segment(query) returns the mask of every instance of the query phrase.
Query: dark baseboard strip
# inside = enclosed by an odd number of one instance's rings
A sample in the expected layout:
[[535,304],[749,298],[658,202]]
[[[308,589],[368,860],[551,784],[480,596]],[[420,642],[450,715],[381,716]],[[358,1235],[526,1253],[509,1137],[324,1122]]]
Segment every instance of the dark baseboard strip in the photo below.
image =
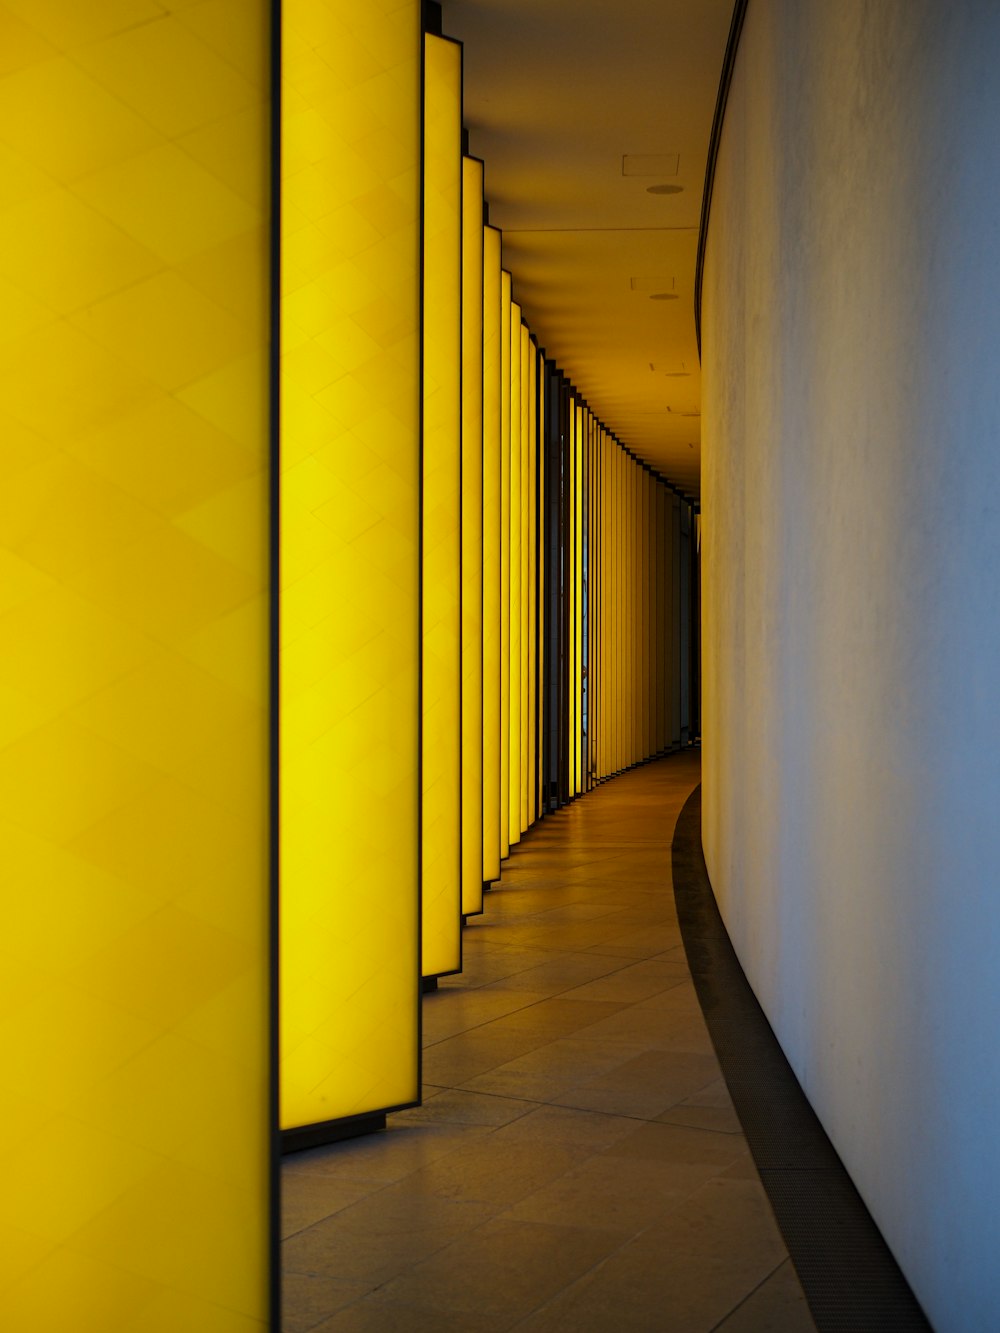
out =
[[929,1323],[797,1081],[748,982],[729,939],[709,882],[701,845],[701,786],[687,800],[678,820],[672,846],[673,881],[681,934],[698,997],[733,1103],[819,1333],[928,1333]]
[[324,1146],[384,1130],[386,1126],[386,1113],[374,1113],[325,1122],[281,1131],[281,1153],[287,1154]]

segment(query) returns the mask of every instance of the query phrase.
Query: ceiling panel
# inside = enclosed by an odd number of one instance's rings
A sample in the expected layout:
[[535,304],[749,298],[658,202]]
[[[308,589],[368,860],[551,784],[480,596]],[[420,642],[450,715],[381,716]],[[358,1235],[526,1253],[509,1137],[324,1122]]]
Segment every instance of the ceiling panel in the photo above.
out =
[[504,230],[504,263],[513,275],[514,291],[534,332],[608,427],[627,445],[689,493],[698,493],[700,379],[694,328],[693,289],[700,205],[712,118],[732,11],[732,0],[595,0],[444,0],[444,31],[465,43],[465,108],[471,151],[484,159],[491,221]]

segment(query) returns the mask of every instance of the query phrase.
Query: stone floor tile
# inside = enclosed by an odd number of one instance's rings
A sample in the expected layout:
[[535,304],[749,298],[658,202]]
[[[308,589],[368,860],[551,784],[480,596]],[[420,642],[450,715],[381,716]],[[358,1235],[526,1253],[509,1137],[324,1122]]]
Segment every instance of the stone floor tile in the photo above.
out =
[[432,1099],[413,1109],[394,1115],[395,1123],[471,1125],[498,1127],[506,1124],[537,1109],[537,1102],[500,1096],[487,1092],[477,1092],[460,1089],[444,1089]]
[[541,1106],[530,1114],[505,1126],[492,1137],[498,1151],[503,1152],[508,1144],[523,1142],[540,1142],[551,1145],[567,1144],[590,1153],[601,1152],[635,1129],[636,1123],[633,1119],[557,1106]]
[[425,997],[422,1010],[423,1039],[425,1047],[493,1021],[548,998],[545,992],[535,993],[491,990],[485,986],[457,993],[431,992]]
[[686,1101],[678,1104],[656,1118],[660,1121],[672,1124],[742,1136],[742,1128],[738,1118],[732,1108],[703,1106]]
[[281,1237],[286,1238],[355,1203],[374,1191],[383,1188],[382,1182],[344,1178],[326,1173],[300,1171],[294,1172],[284,1172],[281,1191]]
[[423,1055],[423,1075],[436,1085],[457,1088],[476,1075],[503,1064],[543,1045],[550,1039],[544,1031],[503,1028],[491,1024],[447,1039],[425,1049]]
[[486,1202],[497,1208],[508,1207],[573,1167],[589,1154],[586,1149],[565,1141],[561,1143],[546,1143],[529,1139],[518,1141],[507,1140],[501,1151],[497,1147],[495,1137],[491,1135],[407,1177],[404,1183],[408,1189],[444,1199]]
[[515,1327],[529,1333],[552,1333],[556,1330],[607,1331],[630,1333],[708,1333],[733,1311],[783,1262],[786,1256],[761,1190],[750,1182],[713,1180],[670,1212],[668,1223],[650,1228],[623,1245],[602,1264],[557,1295],[548,1305]]
[[429,1310],[484,1316],[503,1316],[510,1324],[529,1313],[591,1269],[621,1244],[621,1238],[612,1232],[537,1223],[498,1220],[484,1226],[386,1285],[378,1295],[389,1302],[410,1304]]
[[546,991],[553,996],[589,981],[616,971],[624,965],[620,959],[614,956],[602,956],[598,954],[550,951],[547,961],[523,972],[497,981],[491,985],[491,989]]
[[482,1127],[463,1125],[409,1125],[393,1118],[385,1131],[294,1154],[284,1159],[282,1166],[282,1180],[301,1174],[335,1177],[339,1181],[367,1181],[382,1184],[394,1182],[434,1160],[456,1150],[470,1138],[486,1132]]
[[282,1278],[282,1333],[310,1333],[318,1324],[322,1324],[333,1313],[366,1295],[370,1288],[369,1284],[345,1281],[313,1274],[301,1274],[286,1271]]
[[683,1052],[678,1053],[650,1050],[630,1058],[601,1076],[553,1098],[554,1103],[651,1120],[718,1076],[718,1067],[712,1054]]
[[658,1121],[650,1121],[638,1124],[608,1151],[617,1156],[662,1161],[714,1163],[720,1167],[748,1157],[749,1150],[742,1136],[695,1127]]
[[[480,1201],[445,1199],[414,1191],[397,1192],[392,1198],[389,1189],[302,1231],[282,1243],[283,1269],[286,1273],[331,1277],[376,1288],[462,1237],[494,1215],[496,1209]],[[366,1206],[377,1200],[375,1208]]]
[[815,1333],[816,1328],[800,1284],[790,1260],[786,1260],[737,1307],[718,1327],[717,1333]]
[[504,1318],[471,1311],[450,1312],[437,1309],[430,1310],[386,1301],[375,1295],[370,1295],[354,1303],[312,1329],[309,1333],[502,1333],[510,1327],[510,1321]]
[[[519,1094],[538,1102],[550,1101],[557,1096],[619,1066],[629,1050],[623,1042],[589,1040],[586,1034],[591,1030],[585,1028],[582,1034],[558,1039],[494,1069],[470,1079],[465,1086],[471,1089],[503,1095]],[[640,1045],[633,1053],[642,1051]]]
[[685,1163],[615,1156],[606,1154],[595,1154],[506,1211],[503,1216],[514,1220],[544,1222],[607,1230],[631,1236],[662,1220],[666,1211],[714,1176],[719,1168],[706,1163]]
[[683,982],[690,976],[687,967],[683,962],[643,962],[627,965],[594,980],[583,984],[565,994],[565,999],[578,1000],[613,1001],[631,1004],[650,998]]

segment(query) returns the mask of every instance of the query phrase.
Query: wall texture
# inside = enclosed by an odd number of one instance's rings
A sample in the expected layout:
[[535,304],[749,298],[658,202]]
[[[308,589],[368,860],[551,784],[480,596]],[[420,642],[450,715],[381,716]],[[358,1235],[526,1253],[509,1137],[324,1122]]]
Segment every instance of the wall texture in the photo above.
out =
[[809,1097],[938,1330],[1000,1327],[996,1240],[1000,1227],[1000,872],[1000,225],[1000,7],[988,1],[751,0],[726,118],[708,238],[704,296],[704,845],[713,885],[741,960]]

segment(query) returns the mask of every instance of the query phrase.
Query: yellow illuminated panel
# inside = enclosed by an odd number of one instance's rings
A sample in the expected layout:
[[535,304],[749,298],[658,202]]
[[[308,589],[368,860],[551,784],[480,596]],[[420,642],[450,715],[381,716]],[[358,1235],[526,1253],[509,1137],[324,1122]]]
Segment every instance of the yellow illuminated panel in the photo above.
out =
[[649,713],[649,637],[647,620],[649,611],[647,584],[648,555],[647,542],[647,486],[648,474],[645,468],[636,467],[637,494],[639,498],[639,507],[636,514],[636,532],[639,548],[636,595],[636,635],[639,648],[636,664],[636,711],[639,728],[636,744],[636,758],[645,758],[649,752],[647,741],[647,729]]
[[416,0],[386,6],[284,0],[282,153],[281,800],[281,1109],[283,1127],[296,1127],[389,1108],[416,1099],[419,953],[420,443],[420,7]]
[[526,831],[529,823],[529,777],[531,752],[529,740],[529,712],[532,701],[528,675],[532,664],[530,626],[531,593],[530,588],[531,567],[530,542],[531,524],[530,517],[534,494],[530,469],[531,449],[531,343],[527,326],[522,324],[520,332],[521,476],[521,529],[520,540],[521,562],[520,598],[521,626],[520,700],[521,704],[520,733],[520,832]]
[[607,476],[608,436],[606,430],[602,429],[599,442],[599,495],[600,501],[599,520],[600,530],[599,553],[599,629],[598,724],[599,730],[598,773],[603,779],[608,773],[607,747],[608,687],[608,666],[609,644],[608,621],[608,533],[607,508],[608,486]]
[[661,643],[660,698],[661,715],[660,728],[660,748],[665,750],[670,747],[670,734],[669,695],[671,674],[670,659],[671,592],[670,585],[670,551],[669,547],[671,494],[664,486],[661,496],[661,524],[660,545],[662,550],[661,559]]
[[0,1322],[2,1329],[249,1333],[268,1327],[269,983],[267,831],[268,555],[268,4],[249,0],[230,14],[240,60],[178,7],[51,0],[46,4],[0,3],[3,36],[0,379],[0,678],[4,699],[0,749],[0,832],[4,869],[0,1025]]
[[584,407],[580,427],[580,594],[580,791],[587,791],[587,729],[589,725],[587,678],[587,619],[589,611],[587,581],[587,443],[591,427],[591,411]]
[[635,540],[633,544],[633,580],[632,603],[633,642],[635,646],[635,656],[632,667],[633,695],[636,703],[633,707],[632,758],[633,765],[643,757],[643,556],[644,543],[643,520],[643,471],[634,460],[632,466],[633,479],[632,496],[633,509],[632,520],[635,525]]
[[615,761],[614,765],[615,771],[621,771],[625,766],[625,662],[624,639],[625,616],[624,551],[624,482],[626,458],[620,446],[615,450],[615,596]]
[[658,751],[663,751],[668,747],[667,722],[667,634],[668,618],[667,549],[666,545],[668,492],[663,484],[658,486],[657,505],[657,532],[656,539],[657,561],[657,608],[658,622],[656,688],[656,742]]
[[645,752],[648,756],[655,751],[654,733],[655,729],[655,704],[654,700],[655,678],[655,497],[656,484],[652,475],[646,474],[646,538],[644,554],[646,651],[644,661]]
[[648,607],[646,581],[647,556],[646,485],[647,475],[644,469],[637,465],[637,512],[636,517],[637,539],[637,602],[636,606],[637,640],[636,678],[637,724],[636,758],[645,758],[649,751],[646,742],[646,733],[648,714],[648,680],[646,672],[648,661],[648,640],[647,625]]
[[643,706],[642,689],[643,611],[642,576],[643,521],[642,506],[642,468],[633,461],[633,518],[634,530],[633,553],[633,667],[634,695],[633,720],[633,762],[637,762],[642,756],[642,710]]
[[457,43],[428,33],[424,38],[423,297],[423,519],[422,552],[423,619],[422,664],[422,975],[432,976],[455,971],[461,966],[462,698],[462,442],[461,438],[462,268],[462,160],[461,149],[462,47]]
[[575,791],[578,795],[583,789],[583,734],[582,713],[583,691],[583,462],[584,408],[578,404],[576,414],[576,431],[574,445],[574,473],[573,502],[575,515],[574,528],[574,554],[575,600],[574,634],[575,674],[573,687],[575,695],[574,764]]
[[598,722],[599,726],[599,773],[602,778],[608,776],[608,681],[610,648],[609,617],[608,551],[609,539],[608,516],[608,458],[609,444],[607,432],[603,430],[600,443],[600,523],[601,529],[600,552],[600,657]]
[[653,624],[652,559],[655,539],[652,518],[652,477],[644,470],[643,478],[644,536],[642,558],[643,595],[643,752],[645,757],[653,752],[652,734],[653,712],[652,689],[653,647],[652,642]]
[[608,602],[607,527],[605,523],[608,487],[607,472],[608,433],[601,427],[597,441],[597,694],[597,777],[607,777],[608,651],[607,608]]
[[631,762],[635,764],[641,756],[640,743],[641,721],[641,657],[642,605],[640,575],[641,526],[640,480],[641,470],[634,459],[631,463],[631,475],[630,495],[631,503],[630,530],[632,537],[630,552],[631,564],[631,646],[632,654],[631,673],[632,677]]
[[649,550],[650,572],[650,731],[651,751],[655,753],[660,750],[659,701],[660,651],[660,609],[659,605],[660,589],[660,494],[663,487],[658,480],[653,479],[650,498],[650,533]]
[[566,651],[568,659],[567,720],[567,760],[568,788],[571,798],[576,792],[575,737],[578,720],[575,684],[577,668],[575,623],[576,617],[575,537],[576,511],[574,502],[576,469],[576,423],[577,417],[575,400],[571,395],[568,408],[568,431],[569,437],[567,450],[568,492],[568,530],[566,548],[566,566],[564,588],[569,608]]
[[589,665],[588,696],[590,714],[588,729],[588,787],[592,787],[596,768],[596,687],[597,677],[596,660],[597,594],[596,563],[599,540],[596,519],[596,455],[597,423],[592,418],[588,449],[588,587],[589,609],[588,615],[589,635],[588,661]]
[[461,908],[464,914],[480,913],[483,903],[484,728],[483,625],[484,588],[483,579],[484,486],[483,481],[483,385],[484,363],[483,324],[483,165],[479,160],[467,157],[463,161],[462,282],[462,462],[461,473],[462,495],[462,820]]
[[522,736],[521,689],[523,667],[521,654],[522,622],[521,606],[522,568],[521,564],[523,515],[521,478],[522,468],[521,441],[522,430],[521,397],[521,308],[512,302],[510,320],[510,414],[509,587],[509,722],[508,726],[509,788],[508,818],[510,846],[518,843],[521,831],[521,740]]
[[634,762],[635,660],[634,650],[636,625],[634,599],[635,547],[635,523],[634,500],[635,469],[631,457],[626,456],[625,498],[626,502],[625,531],[626,541],[626,583],[625,594],[626,616],[626,635],[627,710],[626,719],[626,764],[630,766]]
[[660,601],[662,586],[660,562],[662,557],[661,544],[660,509],[663,487],[657,478],[653,485],[651,495],[651,520],[650,553],[651,568],[650,601],[651,612],[650,717],[651,743],[654,754],[661,749],[660,735],[661,612]]
[[606,739],[606,770],[609,775],[617,770],[618,713],[617,708],[618,692],[617,623],[619,599],[617,583],[617,459],[618,449],[617,442],[612,438],[608,443],[608,456],[606,462],[606,564],[607,586],[606,613],[604,625],[608,645],[606,655],[606,711],[604,732]]
[[510,848],[510,741],[511,707],[510,672],[511,652],[511,388],[511,281],[509,273],[501,271],[500,421],[501,431],[501,529],[500,552],[501,584],[501,685],[499,738],[500,764],[499,838],[501,858],[507,858]]
[[632,459],[628,456],[626,470],[626,585],[627,628],[626,633],[627,655],[627,683],[628,697],[626,727],[627,744],[626,763],[630,766],[635,762],[636,756],[635,744],[637,695],[636,684],[636,646],[637,620],[635,600],[636,548],[636,535],[637,529],[635,499],[636,491],[636,468]]
[[545,410],[546,405],[544,359],[539,351],[537,360],[538,426],[537,439],[538,469],[538,503],[536,511],[538,528],[537,553],[538,568],[536,621],[537,631],[537,742],[536,765],[536,814],[542,816],[545,803],[544,780],[545,729],[547,724],[544,705],[546,695],[544,686],[546,666],[544,649],[546,638],[544,630],[546,613],[545,596],[546,579],[545,552],[546,532],[545,457],[547,433]]
[[594,646],[592,693],[592,705],[594,712],[593,735],[593,771],[595,783],[602,776],[601,763],[602,737],[602,708],[603,668],[602,664],[603,638],[601,629],[603,572],[601,565],[603,544],[601,496],[603,453],[603,427],[598,424],[594,439],[594,486],[593,501],[594,523],[593,588],[594,632],[593,638]]
[[498,880],[501,872],[501,791],[501,745],[501,378],[501,237],[497,228],[483,227],[483,681],[483,882]]
[[587,689],[588,711],[586,776],[588,790],[592,787],[595,768],[596,736],[596,716],[595,701],[597,673],[595,667],[595,633],[597,604],[595,570],[597,541],[595,499],[595,441],[597,428],[596,421],[591,417],[587,445],[587,505],[588,521],[587,568],[588,629],[588,649],[587,654],[588,668]]
[[528,820],[533,823],[537,816],[536,748],[537,724],[537,678],[539,639],[537,632],[537,525],[538,503],[537,459],[538,443],[537,432],[538,356],[537,349],[532,341],[530,348],[528,397],[530,404],[529,427],[529,454],[528,471],[530,488],[528,540],[529,544],[528,653],[528,751],[527,768]]
[[681,704],[679,680],[681,661],[681,645],[679,615],[681,600],[681,578],[682,500],[675,496],[673,508],[673,569],[674,615],[672,624],[673,656],[672,708],[673,712],[673,737],[675,745],[679,745],[681,740]]
[[632,562],[634,533],[632,507],[632,492],[633,470],[630,457],[626,454],[623,461],[623,635],[623,670],[625,694],[624,705],[625,710],[623,732],[624,744],[623,763],[627,768],[632,762],[632,722],[634,698],[632,667],[632,640],[634,629],[632,598]]

